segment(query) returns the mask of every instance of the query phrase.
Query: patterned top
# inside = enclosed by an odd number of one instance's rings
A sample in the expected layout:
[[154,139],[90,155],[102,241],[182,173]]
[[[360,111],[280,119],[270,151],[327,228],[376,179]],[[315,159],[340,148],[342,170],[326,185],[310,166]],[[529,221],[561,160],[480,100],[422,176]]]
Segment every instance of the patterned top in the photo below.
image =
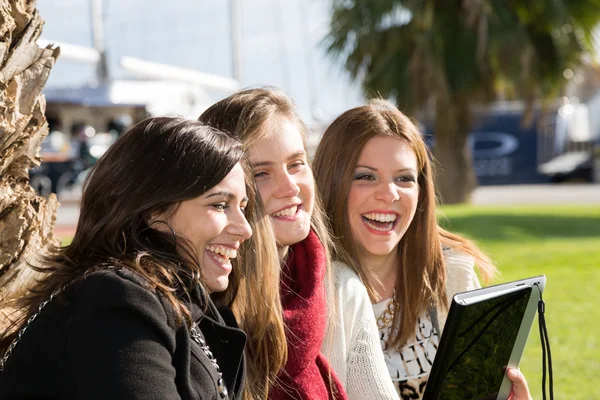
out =
[[[385,347],[390,331],[390,326],[380,331],[380,339],[387,367],[395,387],[401,399],[413,400],[422,398],[435,355],[439,345],[440,333],[435,329],[428,312],[425,312],[418,320],[414,335],[400,351]],[[450,301],[456,293],[475,289],[481,287],[474,269],[474,262],[473,258],[465,254],[446,250],[447,283],[446,287],[447,297]],[[373,311],[377,318],[384,313],[391,298],[373,305]],[[447,317],[447,310],[437,310],[440,327],[443,327]]]

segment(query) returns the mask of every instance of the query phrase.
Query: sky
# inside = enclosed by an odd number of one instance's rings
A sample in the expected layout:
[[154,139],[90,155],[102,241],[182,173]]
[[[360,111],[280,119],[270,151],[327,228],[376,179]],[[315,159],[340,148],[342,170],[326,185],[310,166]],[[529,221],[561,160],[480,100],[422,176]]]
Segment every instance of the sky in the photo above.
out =
[[[240,11],[242,87],[269,85],[281,87],[294,99],[298,106],[302,117],[310,123],[315,109],[325,122],[329,122],[342,112],[364,102],[358,84],[351,81],[339,62],[326,55],[323,39],[327,35],[330,12],[330,0],[238,0]],[[233,76],[232,49],[230,35],[229,0],[103,0],[106,45],[110,76],[118,79],[131,76],[119,67],[119,57],[129,56],[229,77]],[[41,38],[92,47],[91,0],[38,0],[37,5],[45,24]],[[94,79],[94,66],[59,59],[47,83],[48,87],[81,86]]]

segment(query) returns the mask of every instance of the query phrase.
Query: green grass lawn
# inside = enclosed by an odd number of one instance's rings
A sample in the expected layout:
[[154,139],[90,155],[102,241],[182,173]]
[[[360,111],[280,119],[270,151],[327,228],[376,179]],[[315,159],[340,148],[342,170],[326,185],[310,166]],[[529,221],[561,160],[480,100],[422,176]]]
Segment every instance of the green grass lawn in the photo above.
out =
[[[477,242],[496,262],[502,274],[494,283],[498,283],[543,274],[547,277],[544,299],[546,303],[546,317],[552,353],[555,399],[600,399],[600,391],[597,384],[600,379],[600,309],[600,206],[505,206],[501,207],[465,206],[445,206],[442,210],[447,219],[442,219],[442,225],[454,232],[461,233]],[[536,317],[520,367],[526,376],[534,399],[541,399],[541,347]]]

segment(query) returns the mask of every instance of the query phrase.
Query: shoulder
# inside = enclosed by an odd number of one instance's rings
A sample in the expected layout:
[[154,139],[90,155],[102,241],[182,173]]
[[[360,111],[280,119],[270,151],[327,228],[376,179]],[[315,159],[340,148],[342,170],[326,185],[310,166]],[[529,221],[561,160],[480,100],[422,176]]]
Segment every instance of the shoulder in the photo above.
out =
[[363,299],[368,299],[368,294],[365,286],[358,274],[346,264],[340,261],[336,261],[332,263],[333,267],[334,287],[337,294],[341,294],[347,297]]
[[447,281],[446,285],[448,298],[450,299],[457,293],[475,289],[480,287],[480,283],[474,268],[475,266],[473,257],[467,254],[454,249],[446,248],[448,249],[444,249],[444,253],[446,268]]
[[348,265],[342,262],[334,262],[333,265],[335,280],[334,286],[335,290],[335,300],[336,308],[347,330],[354,332],[358,329],[362,329],[365,324],[375,323],[375,319],[372,308],[372,304],[365,286],[356,272],[351,269]]
[[474,258],[468,254],[451,248],[447,248],[443,251],[446,267],[446,269],[459,274],[461,273],[466,274],[472,273],[470,272],[474,270]]
[[346,280],[355,278],[359,280],[360,279],[357,273],[345,263],[341,261],[333,261],[332,264],[334,272],[336,279],[341,280]]
[[[66,294],[66,301],[71,315],[67,336],[73,349],[85,345],[90,336],[89,332],[94,330],[96,337],[107,337],[105,345],[109,348],[127,345],[121,341],[128,339],[137,340],[141,337],[150,338],[171,353],[175,351],[179,332],[183,327],[177,320],[174,310],[167,299],[157,294],[146,279],[129,269],[105,269],[94,271],[71,287]],[[119,338],[107,338],[115,332],[119,332]]]
[[129,300],[134,300],[138,297],[147,294],[153,295],[148,282],[142,277],[134,272],[124,268],[106,268],[91,272],[73,284],[73,287],[67,289],[78,296],[78,299],[101,302],[120,302],[124,299]]
[[80,317],[95,311],[110,310],[134,313],[147,318],[165,320],[167,319],[166,303],[155,292],[144,278],[132,271],[125,268],[114,268],[94,271],[68,289],[67,297],[77,311]]

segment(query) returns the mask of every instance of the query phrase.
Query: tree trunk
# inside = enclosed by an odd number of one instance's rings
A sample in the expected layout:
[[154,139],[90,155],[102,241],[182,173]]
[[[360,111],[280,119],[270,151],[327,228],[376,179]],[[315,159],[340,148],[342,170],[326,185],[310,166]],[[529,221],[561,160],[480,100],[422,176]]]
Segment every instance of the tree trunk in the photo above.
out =
[[50,48],[40,49],[36,42],[42,31],[43,22],[36,9],[34,0],[0,0],[0,308],[0,328],[11,308],[4,303],[24,294],[36,273],[27,266],[27,262],[47,250],[49,245],[57,244],[53,231],[58,203],[54,193],[48,198],[39,197],[29,184],[28,169],[41,163],[39,152],[42,139],[49,133],[45,115],[45,98],[41,93],[60,50]]
[[449,96],[441,92],[436,99],[435,135],[434,155],[437,162],[436,166],[436,181],[441,203],[446,204],[452,204],[470,202],[472,192],[476,186],[476,178],[473,166],[471,150],[467,141],[470,128],[470,109],[468,100],[459,95]]

